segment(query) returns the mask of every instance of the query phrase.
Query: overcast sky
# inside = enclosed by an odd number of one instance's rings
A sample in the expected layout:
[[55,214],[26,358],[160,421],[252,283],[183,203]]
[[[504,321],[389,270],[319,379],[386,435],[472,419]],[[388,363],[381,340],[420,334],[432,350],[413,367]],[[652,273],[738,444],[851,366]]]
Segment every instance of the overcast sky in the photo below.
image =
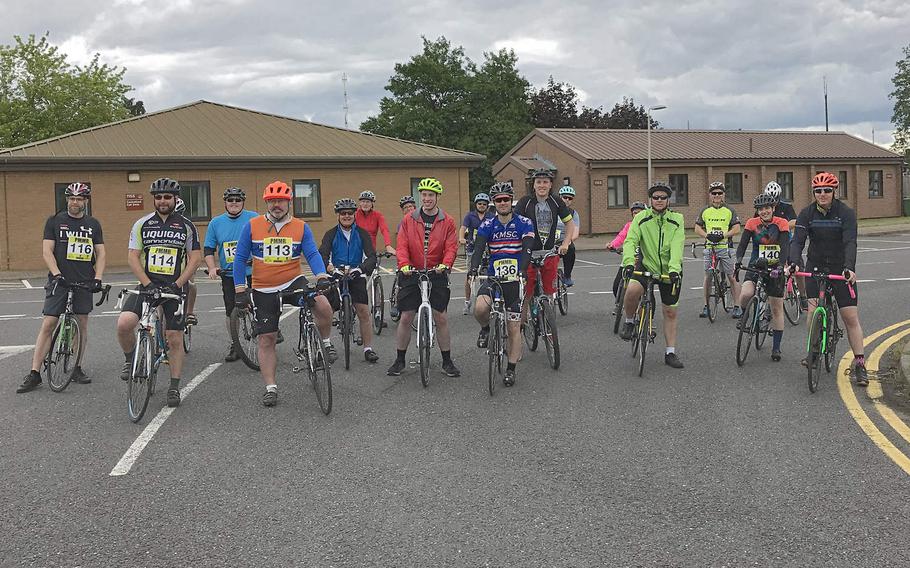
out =
[[360,2],[217,0],[44,0],[37,4],[16,0],[0,0],[0,43],[12,43],[12,36],[44,33],[76,62],[85,62],[97,51],[107,63],[127,67],[126,80],[151,112],[202,98],[343,127],[342,72],[348,75],[349,124],[353,128],[376,111],[393,67],[421,50],[421,34],[433,39],[443,35],[479,63],[485,52],[508,46],[518,54],[520,71],[537,87],[546,83],[548,76],[575,84],[587,105],[609,107],[626,95],[644,105],[668,105],[654,116],[666,128],[824,129],[823,75],[828,79],[830,129],[852,133],[880,144],[891,144],[891,79],[903,46],[910,42],[910,0],[835,1],[671,0],[549,1],[503,2],[499,0],[457,2],[444,0]]

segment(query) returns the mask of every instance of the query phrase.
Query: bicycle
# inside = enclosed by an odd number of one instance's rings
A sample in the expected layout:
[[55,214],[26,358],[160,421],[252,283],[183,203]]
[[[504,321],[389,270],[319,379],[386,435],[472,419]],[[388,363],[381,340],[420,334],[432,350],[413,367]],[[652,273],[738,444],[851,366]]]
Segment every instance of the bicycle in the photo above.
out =
[[545,251],[532,251],[531,264],[539,271],[535,280],[535,288],[529,304],[529,319],[522,327],[523,336],[530,351],[537,351],[539,339],[543,338],[549,362],[551,369],[558,370],[560,363],[560,350],[557,327],[550,301],[550,297],[543,292],[542,275],[542,267],[547,259],[558,255],[557,249]]
[[[258,332],[252,310],[248,308],[236,308],[232,310],[229,320],[229,329],[235,352],[247,367],[255,371],[260,371],[258,359]],[[219,269],[216,270],[217,275],[227,278],[232,278],[232,271]]]
[[140,297],[142,301],[141,315],[136,333],[136,340],[130,375],[127,384],[127,409],[130,420],[135,423],[141,420],[145,413],[150,399],[154,393],[157,374],[160,365],[167,362],[168,351],[166,338],[158,307],[163,303],[170,300],[181,300],[181,303],[175,314],[178,318],[182,312],[182,295],[162,292],[156,288],[150,291],[124,289],[119,293],[117,309],[121,309],[123,300],[126,295],[135,295]]
[[[59,393],[66,389],[72,379],[72,373],[75,367],[81,363],[83,345],[82,330],[77,317],[73,310],[73,295],[76,288],[92,291],[85,283],[72,283],[62,284],[58,281],[57,285],[65,285],[68,289],[65,310],[59,317],[51,336],[50,348],[44,358],[43,365],[51,391]],[[102,295],[96,307],[105,302],[108,296],[111,286],[106,284],[101,291]]]
[[569,308],[569,295],[568,288],[566,285],[564,272],[562,267],[559,267],[557,271],[556,286],[556,299],[558,308],[562,316],[567,315]]
[[784,312],[787,319],[793,326],[798,325],[802,313],[801,304],[803,299],[802,294],[795,282],[794,275],[791,274],[787,279],[786,284],[786,289],[784,301]]
[[429,367],[431,348],[435,345],[436,339],[435,323],[429,299],[432,285],[430,281],[431,275],[437,274],[435,269],[412,269],[409,274],[417,275],[421,297],[421,301],[415,318],[417,334],[418,365],[420,370],[420,377],[422,385],[426,388],[429,383]]
[[[843,337],[843,331],[839,324],[838,307],[832,284],[833,281],[847,281],[842,275],[830,274],[816,271],[814,272],[795,272],[796,276],[815,278],[818,282],[819,288],[818,303],[809,320],[807,343],[807,359],[806,357],[808,386],[811,393],[815,393],[818,388],[821,372],[821,363],[823,358],[826,373],[830,373],[836,365],[837,342]],[[855,298],[855,291],[852,285],[847,283],[851,298]]]
[[[399,310],[397,308],[397,298],[399,289],[398,274],[396,273],[391,292],[389,301],[390,307],[390,318],[393,321],[397,323],[400,319],[401,315]],[[395,308],[393,311],[391,308]]]
[[[498,278],[494,276],[478,275],[477,280],[490,282],[491,305],[489,325],[490,332],[488,338],[487,350],[488,358],[488,388],[490,396],[494,396],[496,377],[503,381],[506,366],[508,331],[507,321],[508,320],[502,287],[503,282],[511,282],[515,280]],[[519,279],[520,293],[523,297],[523,282]]]
[[183,344],[185,353],[189,353],[191,348],[192,342],[192,329],[195,325],[184,321]]
[[[476,302],[477,292],[479,288],[479,281],[474,277],[468,275],[467,278],[470,283],[471,297],[471,310],[472,312]],[[483,267],[489,266],[489,249],[486,249],[483,253],[481,260],[478,266]],[[466,266],[471,266],[471,254],[466,254]]]
[[324,414],[328,415],[332,411],[333,395],[330,368],[322,337],[316,325],[312,310],[315,303],[315,298],[319,293],[314,284],[308,284],[306,288],[281,291],[280,296],[282,303],[295,296],[299,299],[295,302],[299,309],[299,325],[298,344],[294,351],[297,361],[306,365],[295,365],[291,370],[295,375],[306,369],[311,383],[316,394],[318,405]]
[[390,258],[396,256],[392,253],[384,252],[382,253],[377,253],[377,262],[376,267],[370,276],[367,284],[367,288],[369,296],[369,309],[371,316],[373,330],[376,335],[380,335],[385,324],[384,320],[385,310],[385,305],[384,290],[380,273],[381,258]]
[[353,278],[350,274],[350,267],[346,266],[338,266],[334,278],[339,285],[340,306],[336,316],[339,332],[342,337],[344,348],[345,369],[349,371],[350,365],[351,343],[362,344],[362,338],[358,337],[356,330],[356,314],[352,302],[349,285]]
[[[779,268],[771,269],[759,267],[742,267],[742,270],[753,273],[759,276],[755,283],[755,293],[745,308],[741,317],[737,324],[739,330],[737,342],[736,361],[738,366],[742,367],[745,363],[751,346],[754,342],[756,350],[761,350],[768,336],[772,333],[770,328],[771,318],[771,310],[763,277],[775,278],[779,276]],[[735,276],[738,282],[739,276],[738,270]]]
[[[623,309],[624,297],[626,289],[626,279],[619,276],[619,287],[615,295],[613,309],[611,313],[614,319],[613,328],[613,333],[617,335],[623,321]],[[607,250],[622,256],[622,249],[607,248]],[[620,275],[623,269],[622,264],[618,268]]]
[[717,246],[713,246],[706,243],[693,243],[691,247],[693,258],[698,258],[696,252],[697,248],[704,248],[710,251],[710,267],[708,270],[708,302],[707,302],[709,322],[713,323],[716,319],[718,311],[718,303],[722,306],[725,312],[729,312],[733,306],[732,292],[725,273],[718,266],[719,262],[717,254]]
[[647,345],[654,342],[657,332],[654,326],[654,319],[656,302],[654,294],[654,287],[658,282],[671,283],[669,275],[659,275],[646,271],[633,271],[632,275],[641,277],[645,279],[644,290],[633,320],[633,334],[631,338],[632,346],[632,358],[639,356],[639,364],[638,377],[643,376],[643,372]]

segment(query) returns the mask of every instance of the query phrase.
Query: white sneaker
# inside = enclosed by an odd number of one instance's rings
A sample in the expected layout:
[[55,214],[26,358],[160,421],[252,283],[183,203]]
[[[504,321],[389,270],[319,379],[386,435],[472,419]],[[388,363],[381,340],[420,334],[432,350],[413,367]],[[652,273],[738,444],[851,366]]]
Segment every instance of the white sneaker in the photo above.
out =
[[465,300],[462,314],[464,315],[468,315],[470,310],[470,302],[469,300]]

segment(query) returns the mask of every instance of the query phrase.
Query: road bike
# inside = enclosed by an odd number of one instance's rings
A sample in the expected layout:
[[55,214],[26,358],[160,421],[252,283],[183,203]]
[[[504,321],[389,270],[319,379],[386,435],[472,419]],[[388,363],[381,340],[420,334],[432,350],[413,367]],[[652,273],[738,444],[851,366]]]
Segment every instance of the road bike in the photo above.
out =
[[532,251],[531,264],[538,271],[533,294],[529,302],[529,315],[528,320],[522,327],[524,339],[530,351],[537,351],[539,341],[542,337],[546,349],[550,367],[555,370],[559,368],[560,362],[560,348],[557,327],[553,309],[550,303],[550,297],[543,292],[542,269],[547,259],[558,255],[557,249],[545,251]]
[[[736,324],[739,329],[737,342],[736,359],[737,365],[741,367],[745,364],[751,345],[754,343],[756,350],[761,350],[768,336],[772,334],[771,325],[771,308],[766,289],[765,278],[780,278],[780,268],[770,269],[763,267],[757,266],[755,267],[744,267],[740,269],[755,274],[759,277],[755,280],[755,293],[744,309],[742,315]],[[738,270],[735,275],[738,282],[739,278]]]
[[787,319],[794,326],[798,324],[802,314],[802,310],[801,305],[803,300],[803,296],[795,282],[795,277],[792,273],[787,279],[784,301],[784,312]]
[[633,319],[633,333],[631,338],[632,346],[632,358],[638,356],[639,360],[638,376],[642,377],[645,363],[645,356],[648,344],[653,343],[657,335],[657,331],[654,322],[654,318],[656,307],[654,288],[658,283],[671,283],[670,275],[659,275],[646,271],[632,271],[632,275],[644,278],[643,293]]
[[416,323],[417,337],[418,364],[420,371],[420,378],[423,386],[427,387],[429,383],[429,368],[431,349],[435,344],[436,340],[435,323],[430,302],[430,293],[432,286],[430,279],[432,275],[437,274],[435,269],[413,269],[408,273],[415,275],[418,279],[418,285],[421,296],[421,302],[417,310],[415,319]]
[[568,288],[565,281],[566,279],[563,268],[559,267],[557,271],[556,286],[556,297],[557,305],[562,316],[563,315],[567,315],[569,308],[569,295]]
[[[57,281],[55,285],[67,287],[67,297],[64,311],[59,317],[51,336],[50,347],[43,360],[43,366],[50,387],[53,392],[63,392],[71,382],[73,370],[81,364],[82,352],[84,345],[83,331],[76,315],[73,310],[73,298],[75,289],[82,289],[94,292],[93,288],[85,283],[64,283]],[[102,305],[107,299],[111,286],[106,284],[100,291],[102,295],[95,307]]]
[[[624,319],[623,306],[627,282],[622,276],[623,267],[620,265],[618,269],[618,274],[619,284],[614,297],[614,303],[611,314],[614,319],[613,326],[613,333],[617,335]],[[622,249],[617,249],[609,248],[608,250],[622,256]]]
[[693,258],[698,258],[696,251],[699,247],[710,251],[710,266],[707,271],[708,293],[708,300],[707,305],[709,322],[713,323],[716,319],[719,305],[723,308],[725,312],[729,312],[733,307],[734,301],[732,297],[732,292],[726,275],[721,267],[719,267],[719,261],[717,253],[718,247],[708,243],[692,243],[692,252]]
[[[479,288],[479,282],[476,276],[471,276],[470,274],[466,276],[470,285],[470,298],[471,300],[470,311],[472,311],[476,302],[477,292]],[[486,247],[482,255],[481,260],[478,266],[482,268],[484,267],[488,267],[490,262],[489,252],[489,248]],[[467,254],[467,250],[465,255],[466,259],[466,266],[471,267],[471,258],[472,254]]]
[[350,282],[355,278],[361,277],[361,275],[352,276],[350,272],[351,268],[347,266],[339,266],[333,276],[337,283],[340,302],[339,309],[336,313],[337,326],[342,339],[344,350],[344,364],[347,371],[350,367],[351,342],[361,345],[363,341],[357,332],[356,317],[350,292]]
[[[490,396],[494,396],[496,379],[503,380],[507,362],[508,348],[508,317],[502,287],[504,283],[516,281],[511,279],[492,276],[481,275],[476,277],[479,282],[487,281],[489,285],[491,303],[487,349],[488,359],[488,388]],[[518,280],[519,287],[520,301],[523,301],[523,294],[524,282]]]
[[[807,359],[806,357],[808,386],[811,393],[815,393],[818,389],[823,359],[825,371],[829,373],[836,367],[837,345],[839,341],[843,336],[843,331],[839,324],[839,312],[833,286],[833,281],[847,281],[842,275],[824,273],[819,271],[813,272],[795,272],[796,276],[814,278],[818,283],[819,292],[817,306],[810,316],[807,341]],[[855,291],[852,285],[847,283],[851,298],[855,298]]]
[[290,302],[299,307],[299,329],[297,347],[293,350],[299,363],[292,368],[292,373],[297,374],[306,371],[316,395],[318,405],[324,414],[328,415],[332,411],[333,396],[330,367],[322,336],[316,324],[312,310],[317,295],[321,294],[313,284],[309,284],[304,288],[280,291],[280,297],[283,304]]
[[[234,307],[229,318],[229,328],[234,350],[247,367],[255,371],[260,371],[258,357],[258,333],[253,312],[251,307],[243,308]],[[217,274],[225,278],[232,278],[232,271],[228,270],[217,269]]]
[[385,303],[384,290],[380,272],[381,259],[394,257],[394,253],[385,252],[381,253],[377,253],[377,264],[368,281],[367,286],[369,305],[373,330],[376,335],[380,335],[386,324],[384,320],[385,310]]

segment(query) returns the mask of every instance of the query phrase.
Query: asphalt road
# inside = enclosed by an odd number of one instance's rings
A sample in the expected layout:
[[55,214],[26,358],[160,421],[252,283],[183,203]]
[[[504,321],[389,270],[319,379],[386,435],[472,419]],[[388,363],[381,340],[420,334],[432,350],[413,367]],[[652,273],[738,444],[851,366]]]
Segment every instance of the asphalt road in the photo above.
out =
[[[734,321],[723,317],[713,325],[697,317],[701,299],[701,260],[687,262],[681,306],[679,353],[687,368],[680,371],[662,365],[662,334],[650,353],[644,378],[638,378],[629,347],[608,329],[611,284],[619,257],[590,251],[579,255],[570,315],[559,318],[563,355],[561,369],[550,371],[543,351],[524,356],[516,386],[487,395],[485,355],[474,346],[478,326],[455,298],[450,305],[455,358],[463,377],[447,378],[440,373],[438,351],[430,387],[422,388],[415,368],[396,378],[384,375],[394,356],[393,325],[375,341],[381,362],[373,367],[358,358],[349,372],[334,366],[335,406],[330,417],[321,415],[312,392],[289,369],[293,362],[288,343],[281,345],[280,404],[271,410],[260,405],[261,379],[238,362],[218,366],[165,422],[125,476],[111,476],[110,471],[165,403],[161,387],[140,425],[126,419],[125,386],[117,377],[122,360],[115,338],[113,302],[95,311],[85,369],[95,381],[55,394],[45,386],[25,395],[14,394],[31,361],[28,349],[38,328],[43,291],[12,283],[0,285],[0,497],[0,566],[770,566],[898,566],[910,561],[905,543],[910,507],[910,478],[875,446],[846,411],[831,376],[811,395],[798,362],[805,344],[805,324],[786,328],[783,362],[772,363],[769,345],[742,368],[736,367]],[[868,333],[907,318],[907,282],[888,279],[910,277],[910,235],[862,238],[859,267],[863,327]],[[219,287],[200,278],[199,318],[184,383],[221,358],[226,346]],[[462,296],[463,273],[453,276],[453,297]],[[296,334],[296,318],[281,322],[285,335]]]

